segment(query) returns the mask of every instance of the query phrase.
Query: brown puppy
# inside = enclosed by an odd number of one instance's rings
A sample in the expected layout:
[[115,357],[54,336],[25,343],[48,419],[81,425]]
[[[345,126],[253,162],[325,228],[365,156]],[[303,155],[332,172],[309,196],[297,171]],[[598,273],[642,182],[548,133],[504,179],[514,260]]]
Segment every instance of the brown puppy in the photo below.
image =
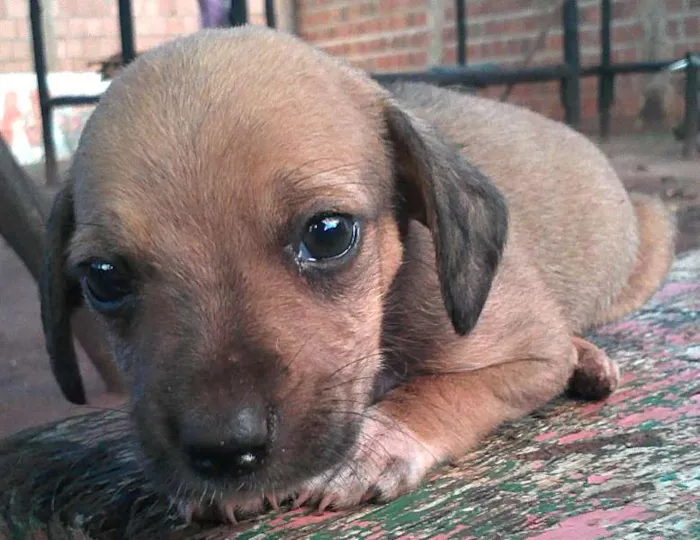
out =
[[464,453],[503,421],[525,415],[567,389],[591,400],[607,396],[617,385],[617,371],[602,351],[580,337],[585,330],[641,307],[661,282],[672,258],[673,226],[662,205],[644,198],[633,204],[607,160],[588,140],[563,125],[517,107],[420,85],[381,88],[366,75],[286,34],[259,28],[202,31],[144,53],[114,81],[86,126],[66,186],[56,200],[49,228],[47,268],[42,287],[43,318],[54,372],[68,399],[84,399],[70,339],[69,312],[84,299],[101,316],[116,359],[130,380],[135,424],[147,466],[159,486],[177,500],[188,515],[216,506],[227,518],[294,494],[321,507],[346,508],[370,497],[386,501],[416,486],[434,465]]

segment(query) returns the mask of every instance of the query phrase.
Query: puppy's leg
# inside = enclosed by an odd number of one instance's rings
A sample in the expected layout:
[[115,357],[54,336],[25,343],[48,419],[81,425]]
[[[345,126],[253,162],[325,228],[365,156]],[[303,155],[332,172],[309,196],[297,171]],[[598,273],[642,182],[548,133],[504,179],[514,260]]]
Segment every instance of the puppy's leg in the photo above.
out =
[[[297,504],[303,504],[306,500],[319,502],[319,509],[352,507],[369,498],[379,501],[388,501],[416,487],[431,468],[449,459],[461,456],[502,423],[520,417],[545,404],[564,390],[578,362],[579,349],[573,345],[570,336],[563,336],[558,347],[548,347],[547,356],[525,358],[514,355],[511,360],[470,372],[421,376],[394,390],[383,401],[368,409],[361,435],[354,452],[341,468],[316,479],[302,490]],[[456,352],[469,358],[473,351],[468,348]]]
[[595,401],[604,399],[613,393],[619,384],[620,374],[617,364],[608,357],[606,353],[590,342],[580,337],[574,337],[573,342],[578,354],[578,363],[570,380],[567,392],[572,398]]

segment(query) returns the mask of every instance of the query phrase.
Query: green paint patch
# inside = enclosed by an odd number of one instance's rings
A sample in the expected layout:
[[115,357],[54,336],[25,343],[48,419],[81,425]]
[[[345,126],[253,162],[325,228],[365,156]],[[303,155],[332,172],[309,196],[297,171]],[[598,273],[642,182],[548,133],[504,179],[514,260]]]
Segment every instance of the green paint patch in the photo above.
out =
[[549,502],[542,502],[537,505],[537,515],[549,514],[558,510],[558,506],[556,504]]
[[516,468],[518,466],[518,462],[511,460],[506,460],[503,464],[499,466],[494,468],[488,475],[489,478],[496,479],[502,476]]
[[526,489],[522,484],[518,483],[503,483],[505,484],[501,484],[500,489],[505,491],[514,492],[521,492],[526,491]]

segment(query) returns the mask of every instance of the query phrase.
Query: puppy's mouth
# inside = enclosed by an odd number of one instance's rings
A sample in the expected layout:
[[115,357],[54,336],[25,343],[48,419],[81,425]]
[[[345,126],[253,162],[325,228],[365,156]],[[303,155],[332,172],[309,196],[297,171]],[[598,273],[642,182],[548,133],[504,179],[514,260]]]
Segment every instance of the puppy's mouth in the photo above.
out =
[[154,429],[152,421],[145,425],[136,414],[136,425],[148,473],[155,486],[166,495],[180,503],[207,500],[212,503],[229,500],[248,501],[270,495],[280,502],[293,498],[305,482],[342,464],[355,444],[360,430],[360,422],[356,414],[335,414],[317,410],[285,429],[284,420],[277,417],[274,421],[280,424],[274,427],[269,444],[261,444],[251,440],[251,445],[236,445],[214,436],[215,444],[190,444],[173,438],[173,426],[167,420],[161,429]]

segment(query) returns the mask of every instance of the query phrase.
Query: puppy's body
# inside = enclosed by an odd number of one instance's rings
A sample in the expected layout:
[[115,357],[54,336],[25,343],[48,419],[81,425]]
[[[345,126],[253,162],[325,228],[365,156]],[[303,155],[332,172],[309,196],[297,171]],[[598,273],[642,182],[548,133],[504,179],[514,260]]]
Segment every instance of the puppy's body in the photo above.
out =
[[[642,198],[634,206],[605,157],[587,140],[562,125],[522,109],[423,85],[397,86],[387,92],[361,73],[288,36],[261,29],[202,32],[145,53],[115,80],[86,127],[65,189],[57,200],[49,229],[48,269],[42,285],[43,316],[54,370],[67,396],[82,399],[65,313],[79,302],[78,279],[85,299],[102,315],[116,358],[132,379],[135,424],[153,477],[190,512],[208,494],[230,520],[237,511],[259,509],[262,493],[273,499],[294,493],[325,506],[349,507],[370,496],[388,500],[415,486],[433,465],[464,452],[502,422],[529,412],[566,389],[590,399],[603,397],[616,388],[618,372],[602,351],[579,337],[584,330],[633,310],[654,293],[672,257],[672,225],[661,205]],[[342,222],[360,231],[337,258],[309,258],[307,232]]]
[[[519,266],[535,265],[546,289],[552,292],[572,332],[578,333],[622,315],[616,303],[626,303],[622,311],[629,312],[645,302],[667,271],[672,252],[673,229],[666,209],[653,199],[636,196],[638,212],[608,160],[594,144],[566,126],[523,108],[420,84],[396,85],[392,89],[400,100],[438,128],[473,163],[491,178],[507,199],[510,219],[509,246],[518,245]],[[639,295],[631,302],[626,289],[634,272],[634,280],[647,275],[650,283],[638,289]],[[641,231],[647,236],[640,247]],[[505,258],[511,255],[507,247]]]

